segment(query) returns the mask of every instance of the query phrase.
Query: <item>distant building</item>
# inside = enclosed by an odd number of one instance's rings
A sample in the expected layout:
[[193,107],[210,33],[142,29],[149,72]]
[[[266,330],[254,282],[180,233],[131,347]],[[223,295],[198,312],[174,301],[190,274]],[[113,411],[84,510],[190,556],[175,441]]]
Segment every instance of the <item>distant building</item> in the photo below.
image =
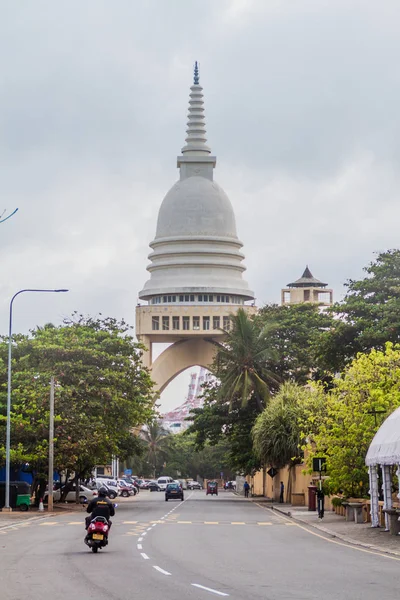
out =
[[281,304],[296,304],[308,302],[321,304],[325,306],[331,306],[333,303],[333,290],[327,288],[328,284],[320,281],[313,276],[307,265],[306,268],[300,278],[291,283],[287,284],[287,288],[281,289]]
[[173,433],[180,433],[189,427],[191,421],[186,421],[187,418],[192,410],[203,406],[203,400],[200,395],[202,391],[201,387],[206,380],[213,376],[202,367],[198,375],[196,372],[191,373],[188,394],[185,402],[176,408],[162,416],[162,427]]

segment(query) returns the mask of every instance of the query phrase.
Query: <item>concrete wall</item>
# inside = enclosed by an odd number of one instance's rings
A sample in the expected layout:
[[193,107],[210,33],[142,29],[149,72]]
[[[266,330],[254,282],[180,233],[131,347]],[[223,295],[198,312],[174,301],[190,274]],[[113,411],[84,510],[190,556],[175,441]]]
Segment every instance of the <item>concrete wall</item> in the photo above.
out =
[[[319,473],[307,474],[301,472],[306,469],[306,465],[303,463],[294,466],[291,470],[287,467],[278,470],[277,475],[272,479],[267,473],[265,477],[265,495],[263,491],[263,474],[262,470],[255,473],[254,477],[249,479],[249,483],[253,486],[253,493],[256,495],[263,495],[275,502],[279,502],[280,490],[280,482],[283,481],[285,490],[284,495],[284,501],[288,503],[293,504],[308,506],[308,485],[318,485]],[[326,496],[325,503],[326,510],[331,510],[331,505],[330,500]]]

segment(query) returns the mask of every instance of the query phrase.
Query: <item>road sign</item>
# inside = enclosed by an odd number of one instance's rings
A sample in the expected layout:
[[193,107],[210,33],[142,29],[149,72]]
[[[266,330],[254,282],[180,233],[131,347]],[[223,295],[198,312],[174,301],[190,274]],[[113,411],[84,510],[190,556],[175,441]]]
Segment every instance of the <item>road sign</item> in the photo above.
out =
[[315,472],[319,472],[326,471],[326,458],[323,457],[319,458],[315,458],[314,456],[313,461],[313,471]]
[[124,473],[126,476],[131,476],[132,474],[132,469],[126,469],[125,468]]
[[278,471],[278,470],[273,467],[271,467],[267,472],[268,475],[272,478],[273,478],[277,475]]

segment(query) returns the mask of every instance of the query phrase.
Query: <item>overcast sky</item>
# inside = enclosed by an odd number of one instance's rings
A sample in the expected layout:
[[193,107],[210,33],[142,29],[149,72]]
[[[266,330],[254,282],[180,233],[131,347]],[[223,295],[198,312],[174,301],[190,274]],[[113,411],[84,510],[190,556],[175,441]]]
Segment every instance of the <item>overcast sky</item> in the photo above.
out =
[[[396,0],[193,0],[42,0],[0,0],[0,212],[18,207],[19,213],[0,226],[2,258],[0,329],[5,334],[8,326],[8,301],[15,291],[25,287],[68,287],[69,295],[21,295],[15,306],[14,330],[23,331],[50,321],[57,323],[74,310],[87,314],[123,317],[133,325],[137,295],[147,278],[148,243],[154,238],[157,213],[163,197],[177,179],[176,157],[184,143],[188,97],[194,60],[200,61],[209,145],[217,156],[216,180],[226,191],[235,209],[239,237],[243,240],[249,286],[256,291],[258,305],[279,300],[281,287],[300,276],[307,263],[314,275],[333,286],[336,300],[341,298],[345,280],[358,277],[375,252],[399,246],[400,129],[400,2]],[[187,372],[166,391],[166,409],[182,402],[189,378]]]

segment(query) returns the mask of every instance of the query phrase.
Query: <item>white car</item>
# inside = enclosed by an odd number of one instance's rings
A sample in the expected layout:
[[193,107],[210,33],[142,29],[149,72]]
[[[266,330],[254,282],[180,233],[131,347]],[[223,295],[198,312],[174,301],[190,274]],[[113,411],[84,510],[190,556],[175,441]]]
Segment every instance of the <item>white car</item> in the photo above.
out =
[[108,496],[111,500],[112,499],[116,498],[119,494],[120,493],[120,489],[116,480],[99,478],[97,479],[96,480],[96,486],[98,491],[103,486],[108,489]]
[[[79,500],[81,504],[89,503],[92,499],[98,496],[97,490],[93,490],[81,485],[79,488]],[[72,488],[68,493],[66,497],[65,502],[76,502],[76,488],[74,484]],[[53,500],[56,502],[60,501],[62,488],[53,491]],[[44,502],[47,502],[48,496],[48,491],[46,491],[44,497]]]

